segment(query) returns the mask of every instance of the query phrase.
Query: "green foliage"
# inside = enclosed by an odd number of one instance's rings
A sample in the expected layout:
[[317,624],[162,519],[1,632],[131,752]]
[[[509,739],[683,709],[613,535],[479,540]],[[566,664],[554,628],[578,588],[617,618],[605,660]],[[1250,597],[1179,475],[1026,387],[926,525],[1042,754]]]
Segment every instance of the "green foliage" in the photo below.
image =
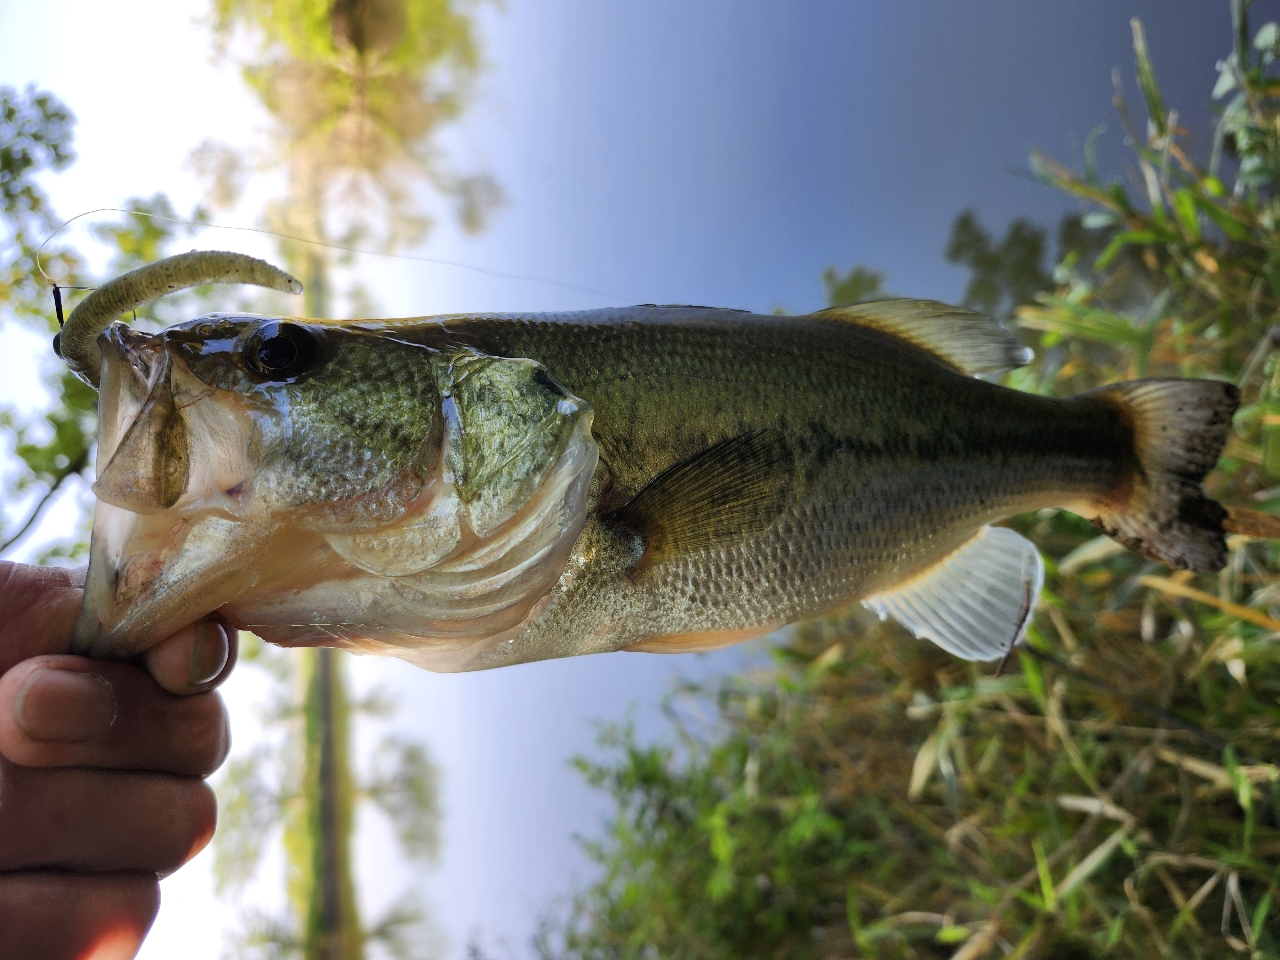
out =
[[970,209],[959,214],[953,225],[945,256],[949,262],[967,267],[971,274],[962,302],[965,308],[1003,318],[1011,315],[1016,308],[1035,299],[1036,295],[1051,287],[1052,279],[1044,268],[1046,252],[1044,230],[1021,218],[1010,224],[1003,239],[997,245]]
[[[80,253],[71,247],[49,243],[36,255],[60,223],[36,177],[63,169],[75,160],[72,144],[74,116],[54,95],[29,87],[23,92],[0,86],[0,316],[6,324],[14,319],[51,337],[58,327],[50,279],[61,285],[65,308],[69,313],[79,289],[91,285]],[[12,443],[15,469],[4,479],[8,502],[20,502],[27,512],[0,535],[0,553],[14,546],[35,526],[43,511],[70,479],[83,475],[90,465],[96,435],[97,393],[68,372],[49,350],[45,386],[52,399],[49,409],[0,409],[0,428]],[[92,233],[112,251],[111,269],[114,274],[162,257],[184,231],[179,225],[147,215],[177,219],[169,199],[160,193],[149,199],[130,199],[122,222],[96,226]],[[78,539],[53,545],[40,559],[80,558],[88,547],[83,534]],[[201,290],[169,302],[165,316],[188,311],[202,300]],[[190,218],[203,216],[198,209]]]
[[[56,97],[29,86],[22,94],[10,87],[0,87],[0,313],[6,323],[13,318],[50,336],[58,328],[49,276],[65,288],[87,285],[82,258],[74,249],[53,244],[45,247],[37,261],[37,250],[58,225],[58,219],[35,178],[42,173],[63,169],[75,159],[72,144],[74,117]],[[26,515],[0,534],[0,552],[10,548],[32,529],[46,507],[69,480],[87,471],[96,433],[97,394],[58,363],[50,350],[46,387],[54,401],[43,414],[34,409],[0,409],[0,428],[10,439],[17,469],[4,479],[8,501],[23,503]],[[161,255],[175,234],[173,227],[130,213],[123,223],[95,231],[116,251],[116,266],[127,268]],[[150,201],[130,200],[130,210],[174,213],[166,197],[159,194]],[[55,545],[44,557],[74,558],[82,554],[86,545],[81,541]],[[74,292],[64,288],[64,301],[68,311],[73,305]]]
[[840,275],[834,268],[829,267],[823,272],[822,279],[826,292],[827,306],[847,305],[889,296],[884,286],[885,277],[883,273],[860,265],[853,265],[846,274]]
[[[578,897],[557,943],[543,954],[594,958],[887,957],[949,957],[960,943],[973,943],[971,956],[998,956],[1001,940],[1026,948],[1025,956],[1158,956],[1157,942],[1177,957],[1222,957],[1217,919],[1232,876],[1242,902],[1261,917],[1250,933],[1262,956],[1276,956],[1277,919],[1271,913],[1280,843],[1275,765],[1231,761],[1269,749],[1279,717],[1274,653],[1253,639],[1249,693],[1211,652],[1213,634],[1155,647],[1124,641],[1122,620],[1141,618],[1142,600],[1121,616],[1065,619],[1071,665],[1026,656],[1022,672],[1000,678],[940,653],[866,617],[807,625],[769,676],[686,692],[714,705],[719,729],[701,738],[683,730],[683,750],[637,744],[627,731],[612,731],[603,741],[615,754],[606,762],[578,761],[589,781],[612,795],[617,807],[606,837],[587,845],[603,876]],[[1114,578],[1123,584],[1144,564],[1126,557]],[[1078,592],[1049,593],[1049,602],[1082,604]],[[1214,730],[1208,737],[1197,734],[1196,720]],[[1181,909],[1203,889],[1195,910]]]
[[436,858],[439,848],[439,825],[440,817],[438,772],[421,744],[390,737],[380,745],[370,781],[364,788],[365,795],[380,807],[395,828],[402,849],[411,857],[428,862]]
[[352,725],[343,666],[337,651],[322,648],[308,654],[302,662],[301,738],[294,745],[300,747],[299,780],[295,794],[285,806],[285,845],[288,856],[288,887],[294,916],[300,921],[303,960],[360,960],[363,956],[363,932],[356,901],[352,843],[356,798],[350,747]]
[[215,33],[225,37],[238,26],[255,28],[263,48],[280,47],[297,60],[338,63],[349,56],[377,58],[388,71],[422,72],[427,65],[453,66],[469,71],[478,66],[479,54],[471,21],[454,0],[416,0],[406,3],[372,3],[356,0],[214,0],[213,11]]
[[257,51],[244,66],[244,77],[274,117],[285,163],[289,166],[291,197],[272,217],[275,230],[324,241],[332,227],[325,218],[340,209],[349,216],[343,243],[357,243],[377,222],[385,250],[422,239],[431,224],[408,185],[422,179],[453,202],[458,219],[467,231],[481,230],[489,212],[501,202],[501,189],[487,174],[461,176],[445,167],[433,138],[438,128],[460,114],[480,65],[469,0],[388,0],[379,4],[349,0],[215,0],[213,30],[224,43],[237,34],[248,36]]
[[205,212],[198,208],[188,216],[181,218],[166,195],[159,192],[150,198],[131,198],[124,203],[127,212],[121,222],[97,224],[90,230],[94,236],[114,248],[114,255],[107,272],[116,275],[155,261],[166,255],[167,249],[176,237],[194,233],[198,228],[178,220],[200,221],[205,219]]
[[[29,85],[23,94],[11,87],[0,87],[0,310],[47,330],[57,329],[48,282],[41,274],[36,263],[36,248],[58,223],[48,199],[35,180],[40,173],[61,170],[74,161],[72,143],[74,116],[55,96]],[[79,259],[72,251],[56,248],[43,252],[44,270],[64,283],[75,283],[82,267]]]
[[343,652],[332,650],[283,651],[242,634],[242,662],[264,669],[273,680],[274,700],[264,715],[264,727],[281,735],[230,762],[216,785],[220,803],[218,831],[214,839],[214,873],[219,895],[237,895],[254,876],[270,844],[283,837],[288,872],[289,910],[279,917],[248,909],[233,940],[230,956],[246,958],[300,958],[304,960],[355,960],[366,955],[366,946],[376,942],[388,956],[408,959],[432,955],[433,936],[415,898],[407,893],[372,925],[360,922],[352,858],[356,810],[365,800],[374,803],[388,818],[406,854],[424,863],[435,859],[439,841],[438,771],[423,747],[392,735],[385,736],[364,771],[351,755],[350,740],[358,714],[389,716],[395,706],[376,695],[363,702],[350,700]]
[[0,88],[0,213],[12,221],[32,221],[47,228],[52,222],[47,199],[31,178],[44,169],[61,170],[75,159],[71,148],[73,117],[67,108],[51,94],[38,91],[33,85],[28,85],[24,96],[9,87]]
[[[61,170],[75,160],[71,144],[74,119],[68,109],[52,95],[29,86],[23,94],[11,87],[0,87],[0,293],[0,308],[24,320],[36,322],[46,328],[55,328],[48,283],[40,276],[35,259],[36,246],[57,223],[47,197],[35,180],[41,172]],[[46,271],[62,271],[63,277],[80,269],[79,260],[67,251],[53,250],[45,252]]]
[[[1134,26],[1137,81],[1150,117],[1143,135],[1134,130],[1122,99],[1116,102],[1135,154],[1137,184],[1101,182],[1092,161],[1093,137],[1080,174],[1037,155],[1032,165],[1048,183],[1086,201],[1087,211],[1061,226],[1059,267],[1045,273],[1043,231],[1019,220],[998,243],[968,213],[959,217],[946,255],[972,272],[965,304],[1009,316],[1037,348],[1037,362],[1009,378],[1019,388],[1068,395],[1114,380],[1152,374],[1228,378],[1241,386],[1245,401],[1209,491],[1231,509],[1228,565],[1216,576],[1175,573],[1120,548],[1073,514],[1045,510],[1013,521],[1046,555],[1048,578],[1025,649],[1006,675],[956,660],[859,611],[804,626],[776,651],[776,667],[753,678],[684,690],[670,708],[680,746],[643,745],[625,728],[604,736],[605,759],[578,761],[586,778],[615,802],[607,832],[586,846],[601,871],[541,939],[542,955],[590,958],[890,958],[1280,958],[1280,769],[1276,764],[1280,709],[1280,548],[1273,539],[1280,500],[1280,361],[1272,323],[1280,307],[1280,82],[1269,70],[1280,51],[1280,26],[1269,24],[1250,37],[1243,2],[1236,2],[1234,47],[1215,95],[1230,98],[1220,116],[1215,154],[1201,167],[1181,148],[1184,132],[1164,105],[1140,23]],[[697,733],[683,717],[709,709],[714,719]],[[1235,161],[1235,179],[1222,180],[1223,154]]]
[[279,787],[269,779],[266,773],[278,759],[267,745],[261,745],[250,752],[228,762],[220,777],[218,794],[221,801],[214,864],[215,890],[222,895],[243,886],[251,880],[259,865],[264,852],[263,833],[281,821],[284,797]]
[[[8,532],[0,550],[6,549],[18,542],[32,527],[44,508],[69,478],[83,474],[88,467],[96,436],[97,392],[64,369],[60,369],[51,378],[52,393],[60,399],[40,418],[30,418],[11,410],[0,411],[0,428],[12,433],[14,454],[26,469],[9,482],[9,494],[23,494],[34,487],[44,489],[24,520]],[[78,557],[83,551],[83,543],[68,548],[67,556]]]

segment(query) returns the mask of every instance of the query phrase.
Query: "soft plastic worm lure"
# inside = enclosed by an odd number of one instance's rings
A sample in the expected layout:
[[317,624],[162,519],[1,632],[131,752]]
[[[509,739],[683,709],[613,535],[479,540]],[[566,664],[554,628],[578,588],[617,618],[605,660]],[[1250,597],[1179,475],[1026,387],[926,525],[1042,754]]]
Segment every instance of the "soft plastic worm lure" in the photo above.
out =
[[76,306],[55,340],[55,349],[76,375],[95,387],[99,386],[102,357],[96,339],[117,318],[164,295],[207,284],[249,284],[300,295],[303,290],[301,283],[290,275],[265,261],[242,254],[224,251],[193,251],[149,264],[113,279],[98,287]]

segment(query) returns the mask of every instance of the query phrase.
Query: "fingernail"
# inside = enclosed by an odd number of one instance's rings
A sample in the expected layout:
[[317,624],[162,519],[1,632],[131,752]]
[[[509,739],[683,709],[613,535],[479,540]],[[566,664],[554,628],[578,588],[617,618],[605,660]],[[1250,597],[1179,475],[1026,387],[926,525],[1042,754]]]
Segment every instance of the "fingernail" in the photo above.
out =
[[190,675],[190,683],[192,687],[198,687],[211,682],[220,674],[226,665],[229,654],[229,643],[225,632],[219,624],[206,621],[201,621],[195,624],[196,638],[193,645]]
[[113,690],[107,680],[96,674],[46,667],[35,671],[26,681],[15,702],[15,721],[30,740],[45,742],[83,742],[101,737],[111,729],[116,717],[116,702]]

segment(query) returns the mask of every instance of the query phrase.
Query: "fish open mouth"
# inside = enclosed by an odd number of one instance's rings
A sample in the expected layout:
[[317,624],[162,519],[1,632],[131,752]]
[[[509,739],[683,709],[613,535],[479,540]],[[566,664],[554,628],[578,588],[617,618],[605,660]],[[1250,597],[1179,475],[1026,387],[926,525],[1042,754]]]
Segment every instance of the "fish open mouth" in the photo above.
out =
[[94,520],[84,605],[75,633],[75,649],[95,655],[128,656],[141,651],[184,624],[208,614],[240,590],[282,573],[272,567],[289,562],[283,557],[273,563],[265,563],[281,532],[279,520],[253,514],[242,494],[251,478],[253,434],[261,425],[234,395],[223,397],[218,410],[211,409],[212,391],[193,377],[156,336],[144,335],[116,322],[98,340],[103,354]]
[[434,407],[420,412],[442,424],[423,443],[434,446],[413,461],[430,468],[398,476],[363,496],[402,503],[395,516],[334,508],[334,500],[288,501],[289,439],[306,429],[286,403],[262,404],[240,391],[213,386],[199,378],[164,336],[142,335],[117,322],[102,334],[101,401],[95,514],[84,605],[75,633],[75,650],[97,656],[131,657],[193,620],[218,611],[233,624],[289,645],[339,645],[404,655],[407,647],[456,659],[458,650],[517,626],[555,584],[586,521],[588,488],[598,460],[590,406],[565,390],[536,362],[461,351],[448,356],[421,348],[421,362],[432,364],[439,391]]

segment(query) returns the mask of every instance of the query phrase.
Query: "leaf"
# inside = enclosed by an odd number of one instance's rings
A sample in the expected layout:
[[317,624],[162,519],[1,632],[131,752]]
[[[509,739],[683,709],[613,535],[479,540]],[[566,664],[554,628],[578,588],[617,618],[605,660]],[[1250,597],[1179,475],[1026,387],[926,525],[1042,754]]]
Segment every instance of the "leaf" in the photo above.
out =
[[1099,124],[1092,129],[1086,139],[1084,147],[1084,179],[1092,184],[1098,183],[1096,164],[1096,145],[1099,138],[1106,130],[1105,125]]
[[1111,854],[1128,836],[1127,828],[1121,827],[1089,853],[1062,881],[1056,889],[1057,898],[1062,900],[1101,868]]
[[1039,663],[1031,656],[1020,651],[1020,657],[1023,673],[1029,690],[1038,706],[1043,710],[1047,702],[1047,699],[1043,676]]
[[1252,228],[1232,213],[1212,202],[1208,198],[1198,195],[1194,197],[1197,205],[1226,235],[1229,239],[1239,241],[1249,241],[1253,235]]
[[907,799],[914,800],[919,799],[933,771],[937,765],[946,725],[950,721],[946,717],[920,748],[914,759]]
[[1133,17],[1131,23],[1137,80],[1147,106],[1149,120],[1159,134],[1164,135],[1167,131],[1167,116],[1147,48],[1145,34],[1141,20]]
[[1096,185],[1082,181],[1069,170],[1039,151],[1034,151],[1029,159],[1029,165],[1033,173],[1044,183],[1106,208],[1113,207],[1121,212],[1127,213],[1132,210],[1122,184],[1112,184],[1104,189]]
[[1126,191],[1121,183],[1114,182],[1107,187],[1106,194],[1117,208],[1127,214],[1132,213],[1134,209]]
[[1280,622],[1256,610],[1229,601],[1171,579],[1151,576],[1143,576],[1138,579],[1139,584],[1170,594],[1197,601],[1218,608],[1236,617],[1258,625],[1274,632],[1280,631]]
[[1107,268],[1126,245],[1133,244],[1147,245],[1155,243],[1158,239],[1155,233],[1148,231],[1126,231],[1116,235],[1094,262],[1094,270],[1103,271]]
[[1232,54],[1223,64],[1219,72],[1218,78],[1211,92],[1212,99],[1219,99],[1237,87],[1237,76]]
[[1251,925],[1252,940],[1256,942],[1260,939],[1263,929],[1263,925],[1269,913],[1273,897],[1273,891],[1269,889],[1258,904],[1254,912]]
[[833,645],[813,662],[806,672],[806,680],[810,682],[814,681],[843,660],[845,651],[843,644],[838,643]]
[[1032,841],[1032,847],[1046,912],[1054,912],[1057,907],[1057,898],[1050,870],[1040,837],[1034,837]]
[[1046,308],[1032,307],[1023,308],[1018,314],[1019,324],[1026,328],[1057,332],[1069,337],[1120,346],[1143,346],[1149,338],[1149,332],[1134,325],[1128,318],[1055,298],[1046,298]]
[[1198,243],[1201,238],[1196,200],[1194,195],[1190,190],[1182,189],[1174,192],[1174,209],[1188,239],[1193,243]]
[[1229,746],[1224,753],[1225,766],[1230,780],[1232,791],[1245,816],[1241,844],[1244,855],[1249,856],[1255,824],[1255,813],[1253,805],[1254,788],[1246,770],[1240,767],[1233,751]]

